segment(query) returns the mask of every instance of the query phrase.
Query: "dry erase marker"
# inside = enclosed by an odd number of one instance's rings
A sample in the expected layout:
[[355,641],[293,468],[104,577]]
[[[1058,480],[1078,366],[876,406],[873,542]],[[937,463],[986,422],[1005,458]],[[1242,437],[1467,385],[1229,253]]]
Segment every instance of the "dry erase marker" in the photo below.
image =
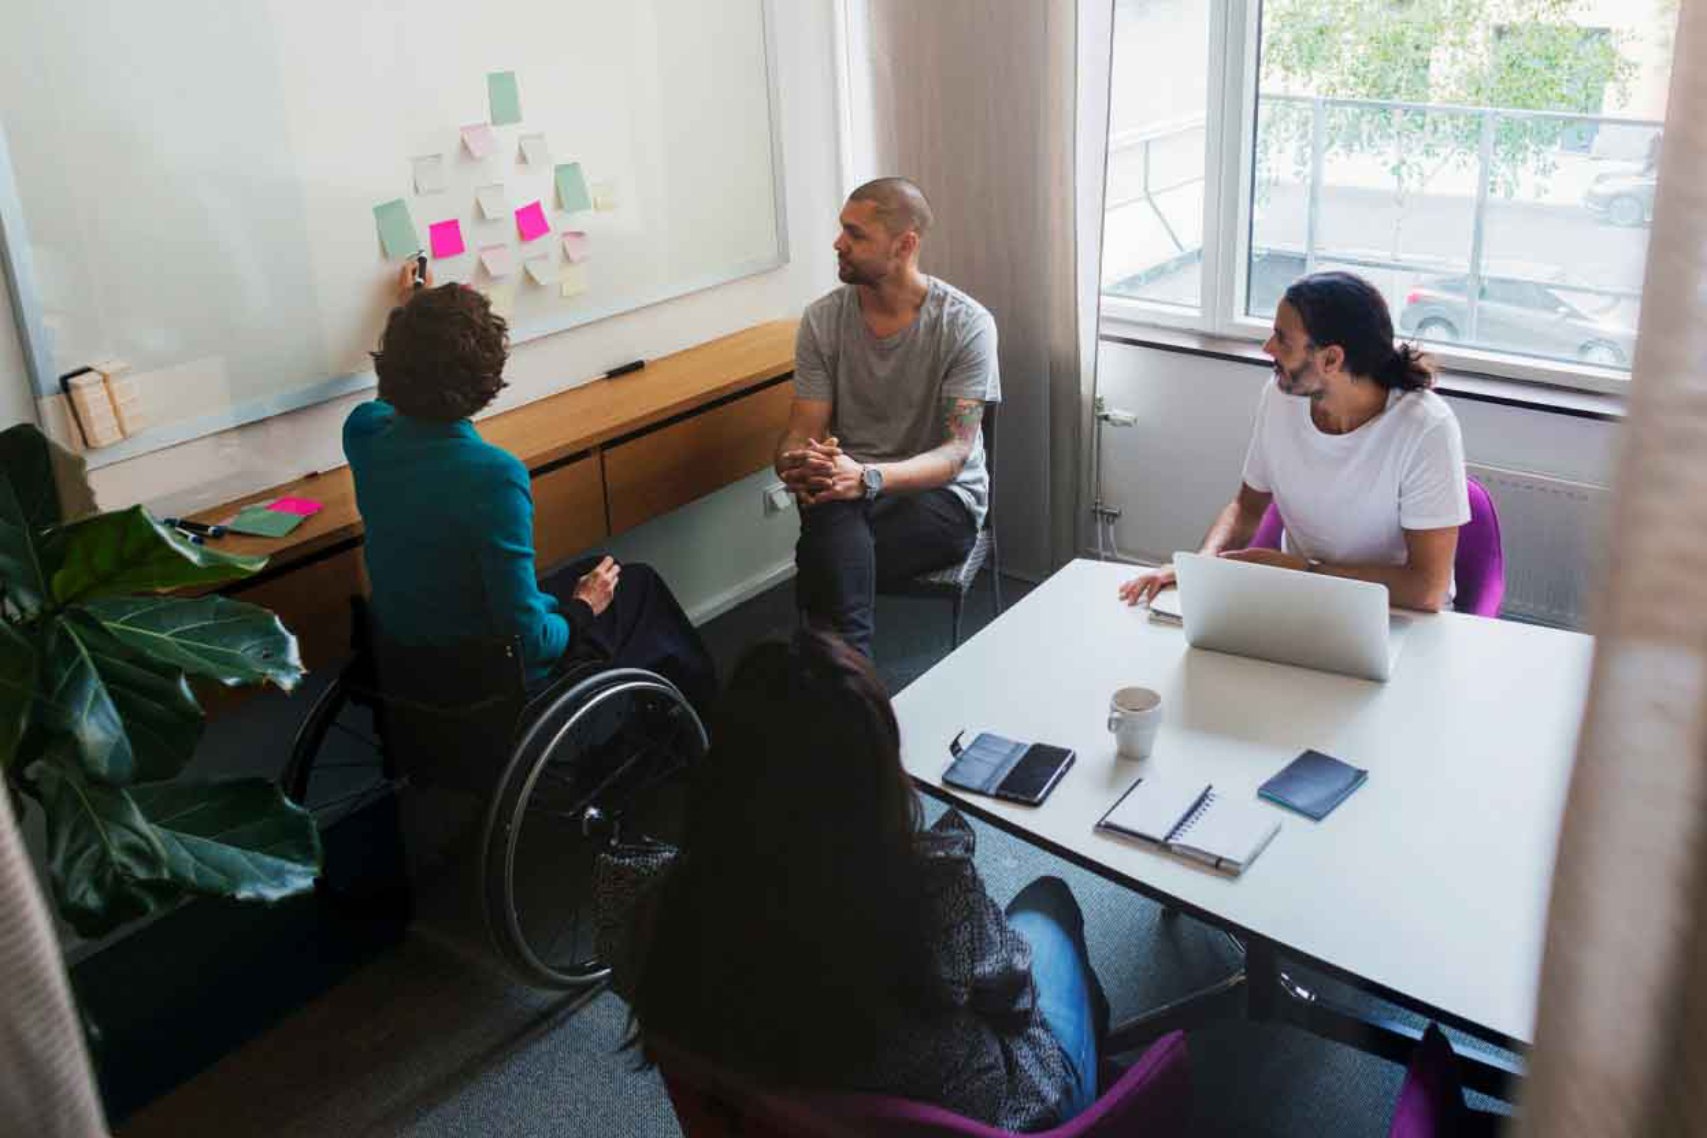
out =
[[643,369],[646,362],[642,359],[621,365],[607,371],[604,378],[609,379],[619,377]]
[[427,265],[427,259],[424,250],[417,250],[415,256],[416,264],[414,282],[414,289],[419,290],[425,286],[425,276]]
[[177,526],[173,526],[175,532],[190,544],[199,546],[204,544],[204,538],[200,535]]
[[227,529],[224,525],[216,524],[205,524],[182,518],[170,517],[163,519],[163,523],[174,528],[209,538],[221,538],[227,533]]

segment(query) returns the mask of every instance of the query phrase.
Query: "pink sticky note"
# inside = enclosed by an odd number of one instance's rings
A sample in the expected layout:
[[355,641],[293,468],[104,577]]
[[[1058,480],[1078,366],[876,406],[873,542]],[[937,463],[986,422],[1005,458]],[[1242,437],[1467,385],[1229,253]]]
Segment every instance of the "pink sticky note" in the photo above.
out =
[[459,221],[455,219],[430,224],[429,231],[432,256],[436,259],[452,257],[462,254],[466,248]]
[[476,158],[484,158],[497,148],[497,137],[491,126],[486,123],[475,123],[460,128],[463,142],[472,156]]
[[550,226],[541,203],[537,200],[516,210],[515,215],[518,232],[522,240],[531,242],[549,231]]
[[590,242],[587,232],[574,230],[563,232],[563,247],[566,258],[572,263],[578,263],[587,259],[591,252]]
[[269,504],[268,509],[276,512],[287,513],[305,517],[314,515],[322,509],[322,503],[314,500],[298,497],[283,497]]

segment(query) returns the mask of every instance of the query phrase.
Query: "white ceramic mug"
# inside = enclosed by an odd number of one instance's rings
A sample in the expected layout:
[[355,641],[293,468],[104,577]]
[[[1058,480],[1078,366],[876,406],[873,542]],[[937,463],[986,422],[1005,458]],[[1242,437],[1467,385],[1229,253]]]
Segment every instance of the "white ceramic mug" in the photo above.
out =
[[1139,760],[1147,758],[1152,751],[1162,715],[1162,701],[1159,693],[1144,687],[1133,686],[1120,689],[1111,697],[1107,725],[1108,730],[1115,735],[1117,756],[1121,758]]

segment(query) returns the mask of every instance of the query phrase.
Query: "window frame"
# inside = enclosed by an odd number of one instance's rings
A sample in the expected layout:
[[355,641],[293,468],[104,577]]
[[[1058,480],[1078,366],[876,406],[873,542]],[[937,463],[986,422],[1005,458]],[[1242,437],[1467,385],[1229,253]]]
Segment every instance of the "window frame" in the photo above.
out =
[[[1195,309],[1099,292],[1101,336],[1142,341],[1147,328],[1183,331],[1247,344],[1265,342],[1271,330],[1269,320],[1242,314],[1249,281],[1255,165],[1255,132],[1259,81],[1261,0],[1208,0],[1209,23],[1206,50],[1206,84],[1203,229],[1199,306]],[[1445,371],[1618,396],[1629,393],[1631,371],[1583,363],[1542,359],[1490,349],[1430,344],[1426,348]]]

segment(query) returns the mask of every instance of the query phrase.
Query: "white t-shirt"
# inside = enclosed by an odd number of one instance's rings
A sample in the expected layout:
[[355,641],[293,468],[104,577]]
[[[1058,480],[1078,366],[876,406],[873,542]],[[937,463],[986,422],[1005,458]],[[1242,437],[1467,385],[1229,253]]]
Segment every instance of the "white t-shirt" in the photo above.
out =
[[1281,393],[1272,378],[1263,390],[1242,477],[1253,490],[1271,493],[1284,525],[1286,549],[1307,558],[1338,564],[1403,565],[1409,556],[1402,531],[1462,526],[1471,518],[1460,428],[1449,405],[1432,391],[1391,391],[1385,410],[1354,430],[1339,436],[1322,432],[1312,421],[1310,399]]

